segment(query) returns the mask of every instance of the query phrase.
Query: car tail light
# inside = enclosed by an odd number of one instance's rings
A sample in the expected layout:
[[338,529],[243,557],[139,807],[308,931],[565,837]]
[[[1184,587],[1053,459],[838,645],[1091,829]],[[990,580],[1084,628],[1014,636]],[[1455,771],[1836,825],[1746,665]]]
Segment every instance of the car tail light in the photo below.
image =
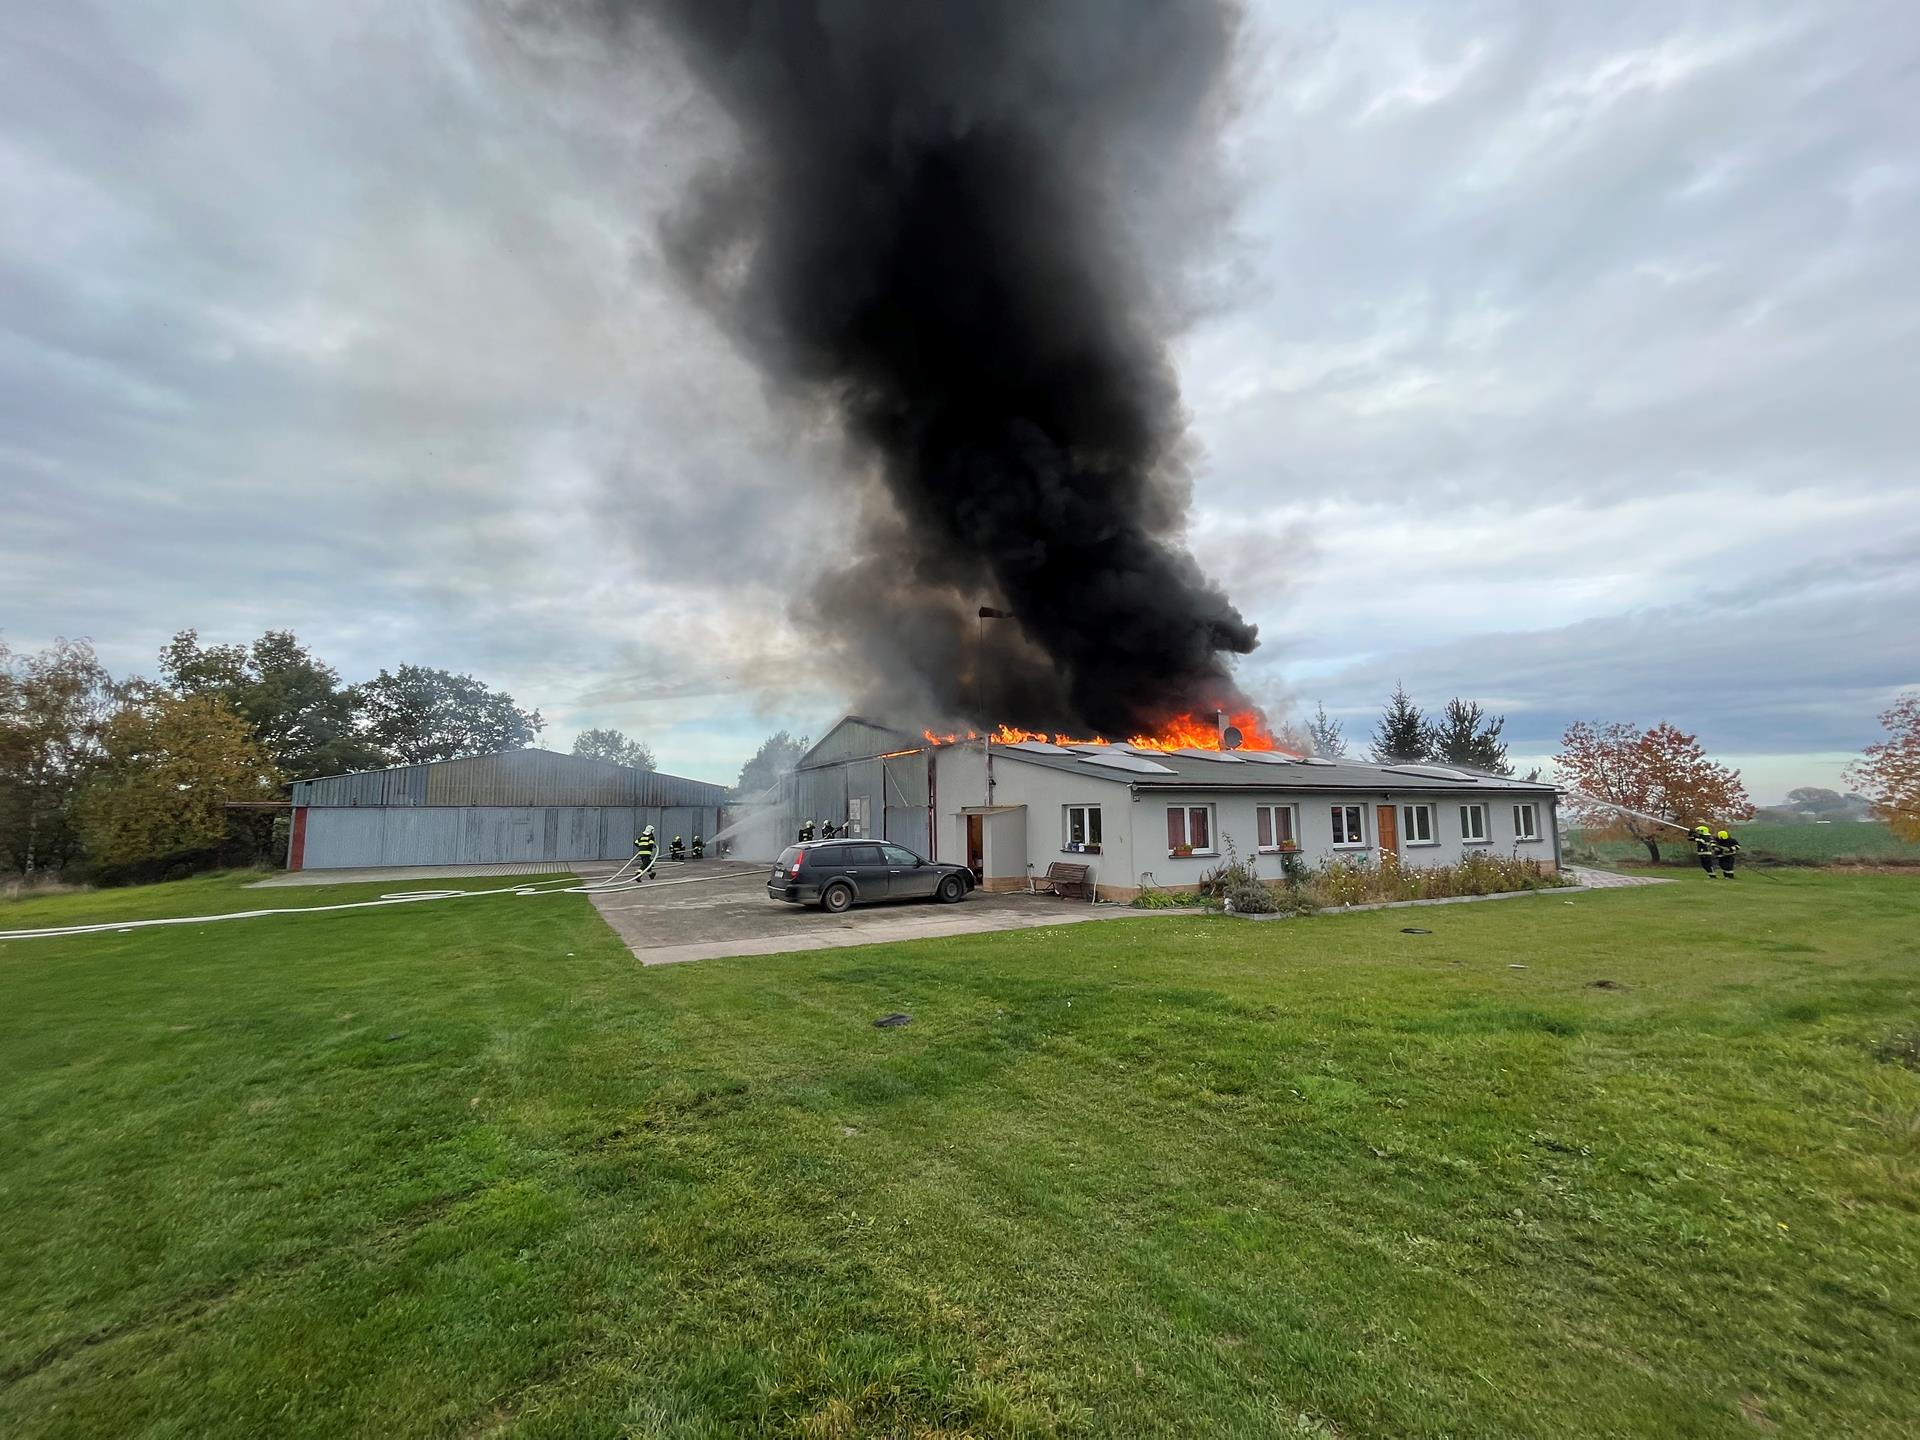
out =
[[800,874],[806,851],[802,850],[796,853],[789,871],[790,877],[797,878]]

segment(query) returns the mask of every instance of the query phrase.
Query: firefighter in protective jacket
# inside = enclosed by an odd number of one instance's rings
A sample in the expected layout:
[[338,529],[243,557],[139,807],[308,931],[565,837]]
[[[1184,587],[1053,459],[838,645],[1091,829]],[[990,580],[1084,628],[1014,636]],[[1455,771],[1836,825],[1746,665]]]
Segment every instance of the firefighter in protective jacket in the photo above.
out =
[[650,824],[634,842],[637,864],[635,879],[644,879],[653,869],[657,856],[657,843],[654,829]]
[[1715,862],[1717,854],[1717,844],[1711,828],[1704,822],[1696,826],[1693,836],[1694,847],[1696,858],[1708,877],[1715,878]]
[[671,842],[669,850],[669,859],[675,861],[684,861],[686,857],[683,837],[676,835]]
[[1727,830],[1721,829],[1716,836],[1715,848],[1718,861],[1723,878],[1733,879],[1736,860],[1741,851],[1739,843]]
[[697,860],[704,857],[705,849],[705,840],[697,832],[692,841],[691,848],[692,857]]

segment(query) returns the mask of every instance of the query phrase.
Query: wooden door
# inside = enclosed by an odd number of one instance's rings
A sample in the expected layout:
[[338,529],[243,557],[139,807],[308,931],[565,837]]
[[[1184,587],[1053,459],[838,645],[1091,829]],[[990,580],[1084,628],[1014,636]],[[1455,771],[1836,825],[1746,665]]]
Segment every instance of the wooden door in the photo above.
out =
[[984,815],[966,815],[967,841],[967,864],[977,883],[984,879]]
[[1377,823],[1379,846],[1383,859],[1387,854],[1400,855],[1399,839],[1397,832],[1397,816],[1396,807],[1392,805],[1379,805],[1377,809]]

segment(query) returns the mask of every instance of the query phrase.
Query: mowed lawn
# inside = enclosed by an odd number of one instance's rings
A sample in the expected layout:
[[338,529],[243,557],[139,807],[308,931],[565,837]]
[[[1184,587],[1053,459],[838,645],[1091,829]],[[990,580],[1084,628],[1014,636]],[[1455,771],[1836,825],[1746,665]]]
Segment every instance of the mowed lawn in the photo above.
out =
[[[1920,1390],[1920,881],[1789,871],[1715,882],[1261,924],[1186,916],[642,970],[580,898],[499,898],[0,946],[0,1432],[9,1436],[960,1435],[1913,1435]],[[0,926],[339,898],[325,891],[243,892],[225,881],[0,905]]]

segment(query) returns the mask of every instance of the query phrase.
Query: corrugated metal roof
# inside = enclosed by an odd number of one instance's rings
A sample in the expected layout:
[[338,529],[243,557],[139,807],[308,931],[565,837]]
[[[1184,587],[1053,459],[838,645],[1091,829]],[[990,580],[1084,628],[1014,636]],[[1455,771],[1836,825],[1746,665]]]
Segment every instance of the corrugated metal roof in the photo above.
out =
[[297,806],[717,806],[725,803],[727,787],[539,749],[526,749],[300,781],[292,786],[292,803]]
[[856,759],[864,759],[925,744],[922,739],[861,716],[849,714],[838,722],[802,756],[796,767],[802,769]]
[[1153,756],[1154,763],[1167,773],[1132,773],[1092,756],[1063,757],[1016,746],[993,746],[995,760],[1008,760],[1146,788],[1199,789],[1264,789],[1302,791],[1432,792],[1515,791],[1549,795],[1557,793],[1552,784],[1461,772],[1458,779],[1355,761],[1323,762],[1311,764],[1233,763],[1164,751]]

